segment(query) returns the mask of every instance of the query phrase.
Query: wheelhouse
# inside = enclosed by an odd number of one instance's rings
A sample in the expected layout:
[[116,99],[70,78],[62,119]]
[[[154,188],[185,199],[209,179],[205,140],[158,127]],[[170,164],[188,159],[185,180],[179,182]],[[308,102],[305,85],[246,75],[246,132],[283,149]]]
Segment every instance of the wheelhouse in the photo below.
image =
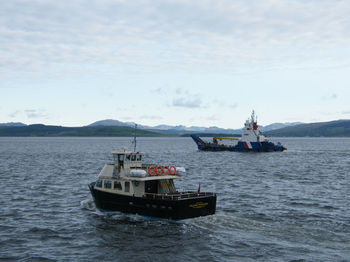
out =
[[181,178],[181,177],[174,166],[172,170],[167,166],[156,166],[144,164],[142,162],[143,158],[143,154],[139,152],[134,152],[123,149],[112,152],[113,158],[113,164],[106,164],[99,174],[96,184],[96,189],[98,190],[125,195],[140,196],[138,197],[154,194],[174,194],[177,192],[173,180]]

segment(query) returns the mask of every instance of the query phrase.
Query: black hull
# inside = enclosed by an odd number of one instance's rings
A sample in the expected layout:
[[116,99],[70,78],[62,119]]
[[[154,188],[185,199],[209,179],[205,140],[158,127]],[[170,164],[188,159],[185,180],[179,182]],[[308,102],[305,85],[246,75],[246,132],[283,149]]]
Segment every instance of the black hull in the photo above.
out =
[[158,196],[136,197],[132,196],[128,196],[96,190],[93,185],[96,183],[91,183],[89,187],[95,203],[96,207],[102,210],[113,211],[118,211],[126,213],[137,214],[145,216],[177,220],[205,216],[215,214],[216,206],[216,194],[205,195],[207,193],[202,193],[198,196],[193,196],[197,193],[192,193],[192,197],[184,198],[173,198],[167,197],[167,199],[163,199]]

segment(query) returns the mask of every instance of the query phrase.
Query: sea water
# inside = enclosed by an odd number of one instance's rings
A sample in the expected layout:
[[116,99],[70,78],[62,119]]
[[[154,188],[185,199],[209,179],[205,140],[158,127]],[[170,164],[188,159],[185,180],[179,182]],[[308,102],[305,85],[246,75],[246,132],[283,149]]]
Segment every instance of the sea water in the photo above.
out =
[[88,183],[94,181],[104,164],[112,162],[111,151],[125,147],[132,149],[131,138],[0,138],[0,261],[297,261],[350,261],[350,138],[273,138],[274,143],[279,141],[289,149],[285,152],[263,153],[212,152],[200,152],[191,138],[138,138],[137,150],[144,152],[144,162],[185,167],[187,171],[182,180],[176,181],[177,188],[182,191],[197,191],[199,184],[201,192],[217,192],[217,209],[215,215],[175,222],[167,220],[151,220],[141,216],[124,214],[116,212],[104,213],[96,209],[88,188]]

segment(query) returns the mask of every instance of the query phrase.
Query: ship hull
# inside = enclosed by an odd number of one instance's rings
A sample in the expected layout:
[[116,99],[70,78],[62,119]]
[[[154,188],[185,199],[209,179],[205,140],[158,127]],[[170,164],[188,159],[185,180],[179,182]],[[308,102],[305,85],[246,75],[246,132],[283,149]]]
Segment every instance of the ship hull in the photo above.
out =
[[201,139],[197,136],[193,135],[191,135],[192,139],[194,140],[197,145],[198,149],[202,151],[214,151],[212,152],[221,151],[244,152],[273,152],[282,151],[286,150],[286,148],[279,144],[275,144],[271,142],[244,142],[238,141],[237,145],[231,146],[221,144],[217,144],[206,142]]
[[201,193],[197,196],[193,196],[197,193],[192,192],[192,197],[186,198],[162,197],[153,195],[154,196],[140,197],[130,196],[107,192],[95,189],[95,182],[88,184],[96,206],[99,209],[109,211],[119,211],[124,213],[137,214],[144,216],[169,219],[174,220],[186,219],[191,218],[215,214],[216,206],[216,194],[205,195],[207,193]]

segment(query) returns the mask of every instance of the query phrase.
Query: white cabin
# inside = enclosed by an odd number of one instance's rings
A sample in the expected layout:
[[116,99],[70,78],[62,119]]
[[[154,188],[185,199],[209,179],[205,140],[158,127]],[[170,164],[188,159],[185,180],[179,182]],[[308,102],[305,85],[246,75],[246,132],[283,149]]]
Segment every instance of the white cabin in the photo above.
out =
[[98,179],[95,185],[95,189],[107,192],[138,197],[155,194],[176,194],[176,189],[173,180],[181,178],[180,171],[185,172],[183,168],[178,170],[173,166],[158,166],[143,164],[142,162],[143,154],[139,152],[135,152],[124,149],[112,152],[114,162],[111,164],[105,164],[98,177]]

